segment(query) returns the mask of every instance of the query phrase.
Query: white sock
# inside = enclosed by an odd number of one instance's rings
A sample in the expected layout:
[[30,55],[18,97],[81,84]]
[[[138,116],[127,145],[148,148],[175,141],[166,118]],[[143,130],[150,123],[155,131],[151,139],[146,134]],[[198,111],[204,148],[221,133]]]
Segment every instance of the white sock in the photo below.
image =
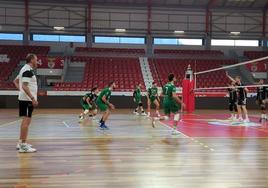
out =
[[239,115],[239,119],[243,119],[242,115]]
[[265,114],[261,114],[261,118],[264,119],[265,118]]
[[249,119],[248,116],[248,114],[245,114],[245,119]]
[[264,118],[267,119],[267,115],[265,114],[264,113]]
[[150,112],[146,113],[149,115],[147,116],[150,116]]

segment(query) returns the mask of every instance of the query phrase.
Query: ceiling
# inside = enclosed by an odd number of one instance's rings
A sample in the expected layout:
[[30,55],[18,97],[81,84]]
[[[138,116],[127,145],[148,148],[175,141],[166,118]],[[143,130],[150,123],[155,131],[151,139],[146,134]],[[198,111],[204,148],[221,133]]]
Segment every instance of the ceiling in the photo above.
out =
[[[229,8],[236,9],[255,9],[253,10],[259,9],[263,9],[264,7],[268,8],[268,0],[45,0],[47,1],[41,0],[29,0],[29,3],[35,3],[33,2],[44,3],[49,3],[72,4],[77,4],[75,5],[82,4],[80,5],[89,3],[88,2],[88,1],[92,1],[93,5],[114,6],[142,6],[146,7],[148,1],[151,1],[153,7],[182,8],[205,8],[209,5],[210,8],[229,9]],[[0,0],[0,2],[5,2],[5,1],[10,3],[13,2],[23,2],[20,0]]]

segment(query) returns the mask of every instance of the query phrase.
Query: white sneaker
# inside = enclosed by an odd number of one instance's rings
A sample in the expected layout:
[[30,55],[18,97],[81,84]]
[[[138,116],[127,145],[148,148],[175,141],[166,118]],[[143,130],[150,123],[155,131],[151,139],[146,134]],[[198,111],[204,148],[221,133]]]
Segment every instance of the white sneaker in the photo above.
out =
[[243,122],[244,121],[243,118],[238,118],[238,121]]
[[234,122],[240,121],[238,119],[234,117],[232,120]]
[[79,123],[83,121],[84,119],[84,117],[83,116],[79,116]]
[[[21,146],[22,143],[17,143],[16,148],[16,150],[19,150]],[[32,147],[32,145],[27,143],[24,143],[30,147]]]
[[251,122],[250,121],[249,119],[246,119],[242,122],[247,123]]
[[133,112],[135,115],[139,115],[139,113],[135,111]]
[[178,135],[180,133],[175,129],[172,130],[172,135]]
[[148,115],[144,112],[140,114],[143,116],[145,116]]
[[38,151],[36,149],[29,146],[30,145],[24,144],[22,143],[20,146],[19,153],[32,153]]

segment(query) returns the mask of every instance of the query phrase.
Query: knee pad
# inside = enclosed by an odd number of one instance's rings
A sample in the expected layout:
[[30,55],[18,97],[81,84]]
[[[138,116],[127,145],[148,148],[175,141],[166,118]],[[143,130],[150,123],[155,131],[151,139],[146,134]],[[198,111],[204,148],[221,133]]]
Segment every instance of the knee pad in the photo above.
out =
[[180,117],[180,114],[175,114],[174,117],[174,121],[179,121]]
[[93,114],[97,114],[97,109],[94,109],[93,112]]
[[142,107],[143,106],[142,103],[139,103],[139,107]]

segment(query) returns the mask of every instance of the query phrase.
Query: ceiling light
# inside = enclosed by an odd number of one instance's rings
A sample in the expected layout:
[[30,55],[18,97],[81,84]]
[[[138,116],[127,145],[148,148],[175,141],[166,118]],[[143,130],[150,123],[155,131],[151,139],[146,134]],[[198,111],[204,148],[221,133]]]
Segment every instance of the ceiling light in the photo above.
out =
[[185,31],[181,31],[175,30],[174,33],[179,34],[183,34],[184,32]]
[[231,35],[240,35],[240,32],[230,32]]
[[115,29],[116,32],[126,32],[126,29]]
[[53,26],[54,30],[61,31],[65,29],[64,27],[60,26],[54,26],[54,28]]

